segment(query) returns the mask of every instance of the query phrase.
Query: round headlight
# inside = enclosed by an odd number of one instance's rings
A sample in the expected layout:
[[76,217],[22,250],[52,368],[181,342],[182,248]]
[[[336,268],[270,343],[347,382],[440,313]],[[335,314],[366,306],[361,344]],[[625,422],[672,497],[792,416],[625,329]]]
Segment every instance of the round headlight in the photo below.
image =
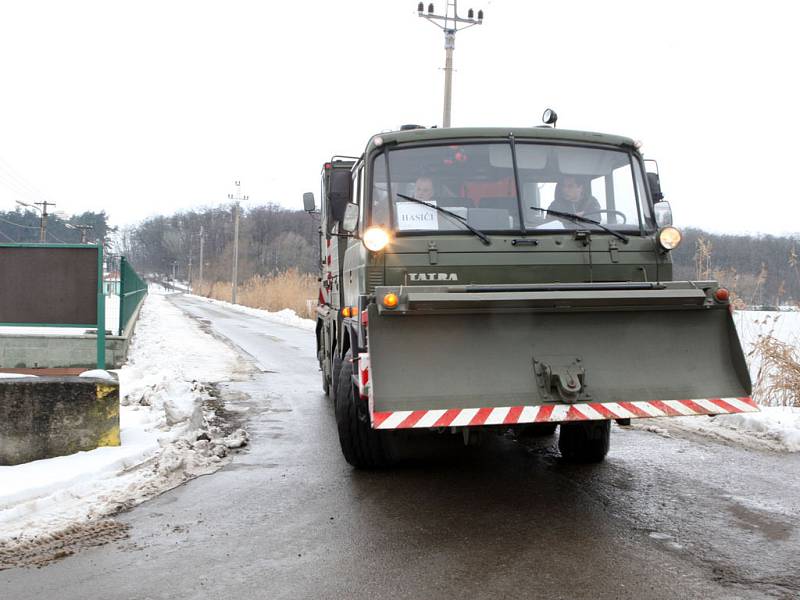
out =
[[658,241],[662,248],[666,250],[672,250],[678,246],[681,242],[682,236],[679,230],[673,227],[665,227],[659,231],[658,237]]
[[367,249],[374,252],[382,250],[389,243],[390,239],[388,232],[381,227],[369,227],[364,233],[363,242]]

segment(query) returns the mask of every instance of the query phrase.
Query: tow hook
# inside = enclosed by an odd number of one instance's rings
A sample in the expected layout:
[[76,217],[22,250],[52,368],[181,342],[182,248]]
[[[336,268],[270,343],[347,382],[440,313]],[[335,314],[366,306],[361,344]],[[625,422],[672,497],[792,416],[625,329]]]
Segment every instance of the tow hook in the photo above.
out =
[[560,401],[566,403],[574,403],[580,400],[587,400],[591,398],[586,391],[586,375],[580,358],[574,358],[571,362],[565,357],[554,357],[549,360],[540,360],[534,359],[534,372],[544,401]]

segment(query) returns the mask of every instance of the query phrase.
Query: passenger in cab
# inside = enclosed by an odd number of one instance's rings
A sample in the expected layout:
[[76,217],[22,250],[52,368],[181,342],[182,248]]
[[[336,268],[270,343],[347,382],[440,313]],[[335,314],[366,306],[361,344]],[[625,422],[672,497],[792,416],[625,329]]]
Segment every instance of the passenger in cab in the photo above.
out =
[[555,200],[549,205],[548,210],[552,210],[572,214],[579,216],[590,215],[598,213],[603,210],[598,200],[589,194],[589,182],[582,178],[575,176],[564,176],[555,188]]

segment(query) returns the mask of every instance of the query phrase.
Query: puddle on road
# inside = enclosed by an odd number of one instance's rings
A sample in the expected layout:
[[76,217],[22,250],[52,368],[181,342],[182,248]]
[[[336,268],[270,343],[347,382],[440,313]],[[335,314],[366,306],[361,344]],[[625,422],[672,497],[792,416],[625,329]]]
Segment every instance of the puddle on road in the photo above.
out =
[[767,539],[771,541],[784,541],[789,539],[794,529],[793,524],[773,519],[768,513],[758,512],[745,507],[735,502],[727,507],[728,512],[736,519],[736,523],[743,529],[761,534]]

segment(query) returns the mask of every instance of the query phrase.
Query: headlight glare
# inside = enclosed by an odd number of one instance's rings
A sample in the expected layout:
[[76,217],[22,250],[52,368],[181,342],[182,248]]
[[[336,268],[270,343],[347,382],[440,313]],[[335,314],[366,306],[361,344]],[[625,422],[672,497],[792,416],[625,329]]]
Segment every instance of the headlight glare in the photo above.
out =
[[371,251],[376,252],[384,249],[390,240],[389,234],[383,227],[370,227],[364,232],[363,241],[365,247]]

